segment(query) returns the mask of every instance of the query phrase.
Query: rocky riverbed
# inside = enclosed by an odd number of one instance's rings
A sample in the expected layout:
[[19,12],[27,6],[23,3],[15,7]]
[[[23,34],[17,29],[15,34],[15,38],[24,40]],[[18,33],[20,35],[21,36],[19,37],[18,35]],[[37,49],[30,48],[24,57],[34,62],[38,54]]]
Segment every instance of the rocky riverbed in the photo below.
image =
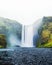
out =
[[52,65],[52,48],[33,48],[35,47],[31,48],[26,48],[16,47],[18,48],[9,49],[5,50],[7,49],[4,50],[0,49],[0,65]]

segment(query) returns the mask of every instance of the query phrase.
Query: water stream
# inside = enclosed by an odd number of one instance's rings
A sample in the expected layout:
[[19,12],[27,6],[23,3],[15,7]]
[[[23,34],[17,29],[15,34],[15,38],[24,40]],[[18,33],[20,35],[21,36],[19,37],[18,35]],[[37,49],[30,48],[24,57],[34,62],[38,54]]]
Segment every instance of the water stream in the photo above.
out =
[[29,26],[23,26],[22,29],[22,42],[21,46],[24,47],[33,47],[33,26],[31,25]]

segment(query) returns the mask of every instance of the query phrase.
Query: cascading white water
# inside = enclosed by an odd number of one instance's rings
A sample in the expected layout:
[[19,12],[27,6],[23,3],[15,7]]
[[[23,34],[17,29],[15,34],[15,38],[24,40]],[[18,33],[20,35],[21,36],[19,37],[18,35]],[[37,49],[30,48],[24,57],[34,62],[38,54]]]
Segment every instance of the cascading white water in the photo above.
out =
[[21,37],[22,35],[21,43],[21,47],[24,47],[25,40],[23,39],[25,39],[25,35],[24,30],[25,32],[25,26],[23,24],[22,29],[22,33]]
[[33,47],[33,26],[31,25],[29,26],[23,26],[22,29],[22,45],[20,46],[25,47]]

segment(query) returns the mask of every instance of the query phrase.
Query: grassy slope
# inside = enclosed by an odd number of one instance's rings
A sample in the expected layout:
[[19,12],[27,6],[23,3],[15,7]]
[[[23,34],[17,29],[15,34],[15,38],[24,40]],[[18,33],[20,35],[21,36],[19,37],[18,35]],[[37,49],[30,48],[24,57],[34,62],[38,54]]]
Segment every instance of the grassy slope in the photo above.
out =
[[51,42],[41,45],[40,44],[36,47],[40,48],[44,47],[45,48],[52,48],[52,42]]

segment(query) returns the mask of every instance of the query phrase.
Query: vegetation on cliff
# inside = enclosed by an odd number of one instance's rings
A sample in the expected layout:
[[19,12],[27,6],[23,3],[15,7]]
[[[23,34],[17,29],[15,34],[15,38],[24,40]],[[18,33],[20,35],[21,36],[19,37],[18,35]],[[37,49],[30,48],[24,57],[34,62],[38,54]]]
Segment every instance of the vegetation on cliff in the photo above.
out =
[[38,30],[42,32],[39,33],[39,39],[37,43],[37,47],[41,47],[50,48],[52,47],[52,18],[44,18],[42,22],[43,22],[43,26],[42,24],[41,29]]

